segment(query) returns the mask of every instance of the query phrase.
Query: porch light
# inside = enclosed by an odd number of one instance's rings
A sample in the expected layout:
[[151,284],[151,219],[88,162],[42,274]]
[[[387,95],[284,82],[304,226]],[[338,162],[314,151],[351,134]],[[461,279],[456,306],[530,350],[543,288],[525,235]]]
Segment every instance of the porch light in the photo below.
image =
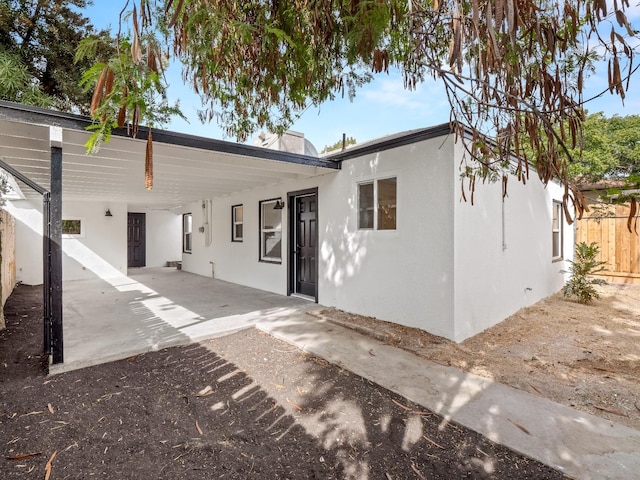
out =
[[280,198],[278,199],[277,199],[275,204],[273,208],[274,209],[278,210],[282,210],[283,209],[285,205],[282,199]]
[[110,213],[110,209],[107,209],[106,213],[105,211],[105,217],[111,217],[113,216],[111,212]]

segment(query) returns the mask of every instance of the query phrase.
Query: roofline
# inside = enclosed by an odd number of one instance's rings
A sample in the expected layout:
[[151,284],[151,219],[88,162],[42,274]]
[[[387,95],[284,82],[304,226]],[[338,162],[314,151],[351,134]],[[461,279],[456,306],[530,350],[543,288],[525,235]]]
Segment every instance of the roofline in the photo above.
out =
[[446,135],[452,134],[453,130],[450,123],[445,123],[438,125],[418,130],[413,130],[401,135],[386,139],[384,137],[365,144],[360,147],[355,146],[340,152],[327,155],[326,159],[340,162],[367,154],[376,153],[398,147]]
[[[340,164],[332,159],[315,157],[259,147],[183,133],[140,126],[136,139],[146,140],[151,129],[154,141],[171,145],[188,147],[208,151],[247,156],[263,159],[331,169],[341,169]],[[85,130],[87,126],[93,125],[93,121],[87,116],[51,110],[0,100],[0,119],[12,120],[27,123],[56,126],[76,130]],[[126,128],[112,130],[114,136],[131,138]]]

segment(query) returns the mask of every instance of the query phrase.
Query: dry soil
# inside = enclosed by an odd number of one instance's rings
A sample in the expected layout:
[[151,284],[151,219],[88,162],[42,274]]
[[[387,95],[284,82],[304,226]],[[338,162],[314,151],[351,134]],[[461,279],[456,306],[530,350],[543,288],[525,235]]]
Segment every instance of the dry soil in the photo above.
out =
[[348,479],[359,480],[456,479],[562,479],[564,475],[442,418],[370,382],[253,329],[205,343],[169,349],[54,376],[47,376],[42,361],[42,326],[41,289],[19,285],[6,306],[7,329],[0,333],[0,479],[215,479]]
[[640,430],[640,285],[609,285],[598,287],[600,298],[588,305],[581,304],[558,293],[529,307],[522,309],[501,323],[459,344],[428,334],[423,331],[331,309],[316,312],[320,316],[369,334],[441,364],[450,365],[560,403]]

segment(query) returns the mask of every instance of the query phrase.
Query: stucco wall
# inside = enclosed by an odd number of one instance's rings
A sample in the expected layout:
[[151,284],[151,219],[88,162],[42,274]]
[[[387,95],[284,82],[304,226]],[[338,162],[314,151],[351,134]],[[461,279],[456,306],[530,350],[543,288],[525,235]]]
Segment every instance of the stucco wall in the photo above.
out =
[[[82,223],[82,234],[78,236],[63,236],[63,281],[93,278],[107,278],[127,273],[126,231],[127,225],[127,208],[125,203],[111,203],[107,205],[99,202],[63,202],[63,219],[79,219]],[[16,280],[29,285],[42,284],[42,205],[41,201],[22,200],[9,202],[6,209],[16,218]],[[104,217],[108,207],[113,217]]]
[[167,262],[180,260],[182,247],[181,244],[181,215],[167,210],[159,210],[130,208],[130,212],[145,213],[146,223],[146,267],[161,267],[166,266]]
[[[191,254],[183,253],[183,269],[198,274],[221,279],[284,295],[287,291],[287,260],[285,255],[287,242],[286,235],[288,226],[286,210],[282,210],[283,254],[282,264],[259,262],[259,201],[280,197],[286,199],[286,192],[318,185],[324,181],[321,175],[312,179],[304,179],[299,182],[258,189],[212,200],[211,213],[211,245],[207,247],[205,243],[206,234],[199,231],[199,227],[204,225],[202,201],[196,202],[185,207],[183,211],[193,214],[193,249]],[[242,242],[231,242],[231,205],[243,204],[243,221],[244,237]]]
[[4,306],[6,301],[11,294],[16,284],[15,245],[15,219],[5,210],[0,210],[0,235],[1,261],[0,270],[1,280],[0,329],[5,328],[4,311]]
[[[320,266],[320,303],[334,305],[342,309],[426,330],[444,336],[452,334],[450,320],[453,313],[453,226],[451,220],[453,206],[449,200],[452,180],[449,174],[453,144],[440,138],[409,145],[343,162],[343,170],[328,184],[320,201],[321,217]],[[357,230],[357,184],[362,181],[397,176],[397,229],[393,231]]]
[[[205,235],[197,230],[203,225],[202,201],[198,201],[185,206],[180,214],[192,213],[192,253],[182,253],[182,269],[190,272],[209,277],[212,277],[212,263],[214,254],[213,249],[217,244],[216,240],[212,240],[212,243],[208,246],[205,245]],[[225,228],[221,218],[214,216],[213,230],[215,239],[220,229]],[[181,235],[180,246],[182,252],[182,237]],[[180,215],[180,223],[183,219]],[[182,227],[179,232],[182,234]]]
[[[198,229],[203,223],[201,201],[184,208],[193,215],[193,253],[183,255],[183,269],[208,276],[212,276],[212,264],[217,278],[281,294],[287,291],[287,257],[284,253],[281,265],[258,262],[258,201],[278,197],[287,198],[287,192],[318,187],[319,265],[319,303],[417,328],[460,341],[497,323],[517,310],[557,291],[565,281],[566,261],[551,261],[551,218],[552,200],[561,198],[558,185],[543,186],[533,178],[524,186],[514,181],[509,184],[509,196],[503,205],[500,184],[481,185],[476,191],[475,206],[461,201],[459,173],[461,146],[455,145],[452,138],[437,138],[344,161],[341,171],[211,200],[212,244],[207,247]],[[397,229],[393,231],[357,230],[357,186],[359,182],[391,176],[397,177]],[[244,238],[242,243],[231,242],[231,205],[243,204],[244,213]],[[573,228],[564,224],[564,258],[571,258],[573,246]],[[283,210],[283,252],[287,251],[287,214]]]
[[[282,294],[287,292],[287,258],[284,254],[281,265],[258,262],[258,201],[280,197],[286,200],[288,192],[317,187],[319,200],[318,222],[320,239],[319,250],[319,303],[427,330],[445,336],[453,336],[453,221],[453,204],[449,201],[453,184],[451,161],[453,145],[439,138],[344,162],[342,171],[213,199],[211,212],[212,246],[204,247],[204,234],[197,230],[203,223],[201,201],[187,206],[182,211],[193,214],[193,250],[191,254],[183,254],[183,270],[211,277],[212,261],[216,278]],[[397,176],[398,206],[397,230],[393,231],[366,231],[357,229],[357,186],[360,181]],[[244,242],[231,242],[231,205],[243,204],[244,213]],[[283,252],[287,251],[287,214],[283,209]]]
[[508,196],[503,203],[500,183],[478,185],[475,194],[475,203],[455,201],[455,333],[452,338],[459,342],[501,321],[521,308],[532,304],[558,291],[568,277],[561,271],[569,269],[566,259],[573,259],[574,229],[565,222],[563,226],[564,260],[556,261],[552,260],[552,200],[562,200],[562,190],[557,184],[549,184],[545,189],[533,171],[531,177],[525,186],[512,177],[508,183]]
[[[78,236],[63,235],[63,281],[94,278],[109,278],[127,274],[127,218],[128,208],[126,203],[79,202],[65,201],[63,205],[63,219],[80,219],[82,226],[82,233]],[[16,238],[17,246],[15,255],[16,281],[31,285],[42,284],[42,204],[38,201],[22,200],[9,202],[6,209],[16,217]],[[149,267],[165,266],[167,261],[179,260],[181,255],[181,216],[166,210],[133,209],[137,212],[146,212],[146,262]],[[105,217],[107,208],[112,213],[112,217]]]
[[[63,277],[64,281],[94,278],[109,278],[127,273],[127,207],[126,203],[72,202],[63,202],[63,219],[81,219],[83,232],[81,236],[68,237],[63,235]],[[111,211],[112,217],[104,217],[107,208]]]

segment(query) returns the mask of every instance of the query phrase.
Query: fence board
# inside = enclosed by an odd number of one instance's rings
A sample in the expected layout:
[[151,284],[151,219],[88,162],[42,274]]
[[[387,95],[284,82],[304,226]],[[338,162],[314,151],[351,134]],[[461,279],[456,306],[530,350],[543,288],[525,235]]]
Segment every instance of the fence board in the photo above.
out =
[[628,232],[627,223],[629,208],[629,204],[616,206],[608,211],[611,216],[585,217],[577,222],[576,242],[596,243],[600,249],[599,260],[608,263],[605,267],[606,271],[615,274],[640,275],[640,235],[636,232]]

